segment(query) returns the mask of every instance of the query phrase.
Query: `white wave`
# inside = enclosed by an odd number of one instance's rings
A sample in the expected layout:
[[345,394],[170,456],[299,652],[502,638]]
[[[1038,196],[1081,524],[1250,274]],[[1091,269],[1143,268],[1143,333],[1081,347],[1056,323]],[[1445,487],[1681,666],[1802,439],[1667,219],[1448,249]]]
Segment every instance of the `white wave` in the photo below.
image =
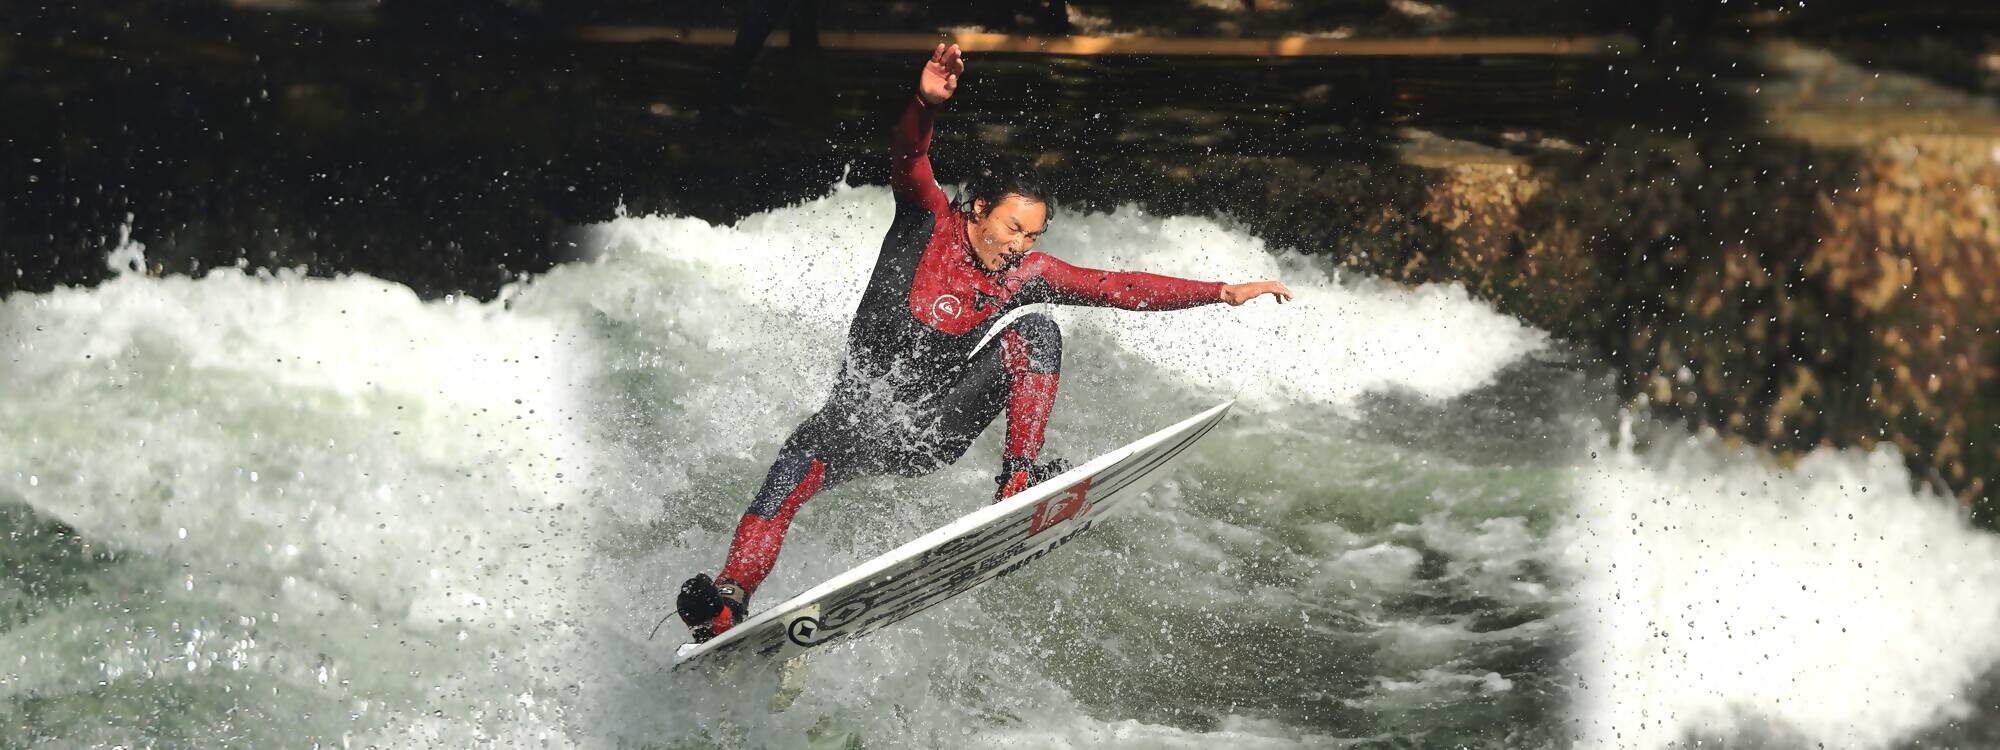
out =
[[1022,727],[982,732],[965,739],[964,746],[976,748],[1129,748],[1134,750],[1214,748],[1275,749],[1306,747],[1336,747],[1361,743],[1355,741],[1306,732],[1271,721],[1232,715],[1223,717],[1211,730],[1199,731],[1127,719],[1102,721],[1080,716],[1027,719]]
[[[356,275],[330,280],[222,269],[201,278],[118,276],[97,287],[10,296],[0,308],[1,379],[0,494],[77,529],[96,546],[164,562],[173,594],[132,609],[211,603],[187,616],[238,636],[231,643],[186,636],[188,672],[261,663],[232,653],[255,643],[277,663],[318,662],[311,680],[378,710],[427,712],[426,686],[493,685],[456,667],[385,692],[373,675],[397,662],[425,671],[490,647],[507,650],[509,675],[544,665],[522,630],[562,627],[579,556],[560,540],[575,537],[592,462],[575,429],[575,396],[592,360],[567,331],[462,299],[424,302],[404,287]],[[116,628],[60,641],[32,642],[23,630],[6,633],[5,645],[56,663],[103,663],[107,670],[45,674],[35,685],[13,680],[7,690],[88,694],[95,679],[132,673],[118,666],[162,648],[146,624],[123,641]],[[129,269],[143,268],[143,249],[129,242],[116,253]],[[309,638],[317,621],[322,643],[273,643],[275,634]]]
[[1676,438],[1665,428],[1658,444],[1633,450],[1629,428],[1624,442],[1600,442],[1577,478],[1577,520],[1556,543],[1566,547],[1566,562],[1581,579],[1572,595],[1583,636],[1573,666],[1582,745],[1657,748],[1679,740],[1771,731],[1830,747],[1890,747],[1941,721],[1975,714],[1966,692],[2000,657],[2000,539],[1969,525],[1960,507],[1914,486],[1895,450],[1816,450],[1787,467],[1755,451],[1725,448],[1712,432]]
[[[1227,394],[1251,407],[1136,517],[1075,552],[1079,569],[1107,566],[1153,575],[1160,592],[1048,568],[817,659],[798,705],[778,715],[658,671],[677,634],[645,641],[681,576],[713,568],[778,442],[823,396],[892,204],[881,188],[838,188],[831,196],[720,227],[688,218],[628,217],[599,226],[597,254],[508,289],[497,303],[419,299],[405,287],[356,275],[327,280],[225,269],[200,278],[144,278],[144,249],[127,241],[111,257],[121,275],[95,288],[13,295],[0,304],[0,496],[75,527],[93,543],[145,557],[133,590],[167,589],[148,601],[54,613],[0,635],[8,695],[88,695],[99,680],[205,680],[232,687],[243,672],[356,712],[348,743],[396,746],[604,746],[680,739],[794,745],[828,725],[872,744],[1091,746],[1322,746],[1354,743],[1280,721],[1215,709],[1205,730],[1119,717],[1048,670],[1055,651],[1132,676],[1164,657],[1146,637],[1067,632],[1054,617],[1024,641],[1018,608],[1053,595],[1063,607],[1115,606],[1187,625],[1175,648],[1221,654],[1249,645],[1202,641],[1217,609],[1298,639],[1297,649],[1354,637],[1380,670],[1354,692],[1258,696],[1271,703],[1411,713],[1444,703],[1481,704],[1522,692],[1519,680],[1464,661],[1477,648],[1561,637],[1546,620],[1491,626],[1461,615],[1397,620],[1381,607],[1409,593],[1456,586],[1522,611],[1561,596],[1582,635],[1572,668],[1578,745],[1649,747],[1768,728],[1832,746],[1888,747],[1941,720],[1977,713],[1964,692],[2000,659],[2000,542],[1912,483],[1893,452],[1819,451],[1786,468],[1702,434],[1637,450],[1602,439],[1571,485],[1576,515],[1548,539],[1528,518],[1543,497],[1537,468],[1487,487],[1482,466],[1413,446],[1371,446],[1349,421],[1362,394],[1400,390],[1435,402],[1474,392],[1548,339],[1448,286],[1405,287],[1337,275],[1212,220],[1119,213],[1062,217],[1043,249],[1078,264],[1234,281],[1284,278],[1300,300],[1164,313],[1058,309],[1072,344],[1051,445],[1094,451]],[[958,515],[990,488],[991,435],[962,463],[930,478],[867,480],[831,491],[802,513],[766,602]],[[1564,561],[1577,588],[1553,593],[1521,573],[1549,557]],[[1283,449],[1315,458],[1272,465]]]

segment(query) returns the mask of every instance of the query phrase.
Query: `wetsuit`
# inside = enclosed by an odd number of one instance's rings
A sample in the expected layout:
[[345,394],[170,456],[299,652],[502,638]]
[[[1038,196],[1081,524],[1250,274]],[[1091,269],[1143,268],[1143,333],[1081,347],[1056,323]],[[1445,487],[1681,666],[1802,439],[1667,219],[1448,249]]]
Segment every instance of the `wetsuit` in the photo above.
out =
[[1032,251],[1011,267],[991,273],[978,264],[967,236],[967,215],[955,209],[935,181],[927,155],[936,109],[914,95],[895,127],[892,150],[896,213],[849,330],[847,358],[827,403],[791,434],[737,530],[720,579],[730,579],[752,594],[772,569],[793,514],[816,492],[846,480],[871,475],[921,476],[955,461],[1003,408],[1008,413],[1005,458],[1035,459],[1060,377],[1061,335],[1053,319],[1035,312],[1018,317],[975,352],[992,325],[1017,306],[1045,302],[1154,310],[1181,309],[1219,301],[1221,284],[1138,273],[1107,272],[1077,267]]

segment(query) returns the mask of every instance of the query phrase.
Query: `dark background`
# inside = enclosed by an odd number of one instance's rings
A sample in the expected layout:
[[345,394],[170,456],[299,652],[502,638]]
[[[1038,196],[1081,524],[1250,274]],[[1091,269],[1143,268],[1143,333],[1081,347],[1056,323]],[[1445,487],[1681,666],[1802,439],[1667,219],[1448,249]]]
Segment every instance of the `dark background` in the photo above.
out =
[[[878,182],[880,134],[921,54],[773,50],[758,62],[744,96],[766,127],[704,127],[697,116],[709,105],[726,49],[669,44],[585,44],[573,32],[586,24],[734,25],[732,7],[708,2],[284,2],[136,1],[92,4],[6,3],[0,47],[0,133],[0,293],[100,280],[106,240],[126,223],[164,270],[186,271],[234,262],[365,272],[408,283],[423,293],[490,293],[513,274],[538,272],[560,259],[563,227],[606,218],[620,201],[639,211],[674,210],[721,221],[821,192],[849,165],[859,181]],[[1295,2],[1249,10],[1228,3],[1111,2],[1070,4],[1102,28],[1181,36],[1341,31],[1356,36],[1555,34],[1626,35],[1636,46],[1609,69],[1596,58],[1073,58],[980,54],[968,90],[1018,90],[1026,96],[966,96],[953,113],[1018,133],[1001,148],[1169,166],[1218,147],[1130,122],[1133,109],[1167,108],[1218,113],[1236,127],[1226,151],[1364,160],[1399,141],[1398,129],[1413,125],[1507,148],[1525,134],[1587,144],[1636,123],[1724,128],[1742,118],[1739,105],[1689,84],[1691,67],[1747,79],[1757,74],[1733,44],[1762,35],[1803,35],[1991,95],[2000,72],[1978,64],[2000,13],[1987,4],[1811,2],[1809,12],[1777,2],[1732,4],[1537,0],[1521,3],[1429,2],[1447,21],[1400,12],[1388,1]],[[1051,32],[1045,3],[816,2],[810,6],[819,29],[926,30],[974,25],[998,31]],[[1147,194],[1143,178],[1105,186],[1081,178],[1068,193],[1087,202],[1201,203],[1185,196]],[[1224,195],[1209,210],[1241,213]]]

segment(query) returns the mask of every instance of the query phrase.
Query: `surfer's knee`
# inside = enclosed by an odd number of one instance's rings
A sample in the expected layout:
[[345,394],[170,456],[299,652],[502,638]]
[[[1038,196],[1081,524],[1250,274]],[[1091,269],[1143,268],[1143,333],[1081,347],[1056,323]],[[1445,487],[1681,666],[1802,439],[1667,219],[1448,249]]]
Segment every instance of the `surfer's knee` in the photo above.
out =
[[794,510],[824,483],[826,467],[806,452],[787,448],[781,452],[772,466],[762,487],[747,511],[765,519],[773,518],[789,509]]
[[1022,363],[1027,372],[1042,373],[1053,373],[1059,371],[1062,352],[1062,338],[1060,328],[1053,318],[1043,313],[1029,313],[1019,317],[1008,326],[1005,345],[1022,348]]

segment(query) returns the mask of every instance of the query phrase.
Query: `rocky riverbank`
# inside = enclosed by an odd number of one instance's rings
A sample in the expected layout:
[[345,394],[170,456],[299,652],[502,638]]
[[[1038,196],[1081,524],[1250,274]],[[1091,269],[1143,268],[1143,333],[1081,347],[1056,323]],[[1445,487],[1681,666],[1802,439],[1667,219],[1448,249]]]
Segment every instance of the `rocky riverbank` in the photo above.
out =
[[1795,143],[1640,138],[1614,143],[1601,160],[1526,168],[1454,167],[1436,184],[1430,214],[1452,238],[1426,275],[1462,281],[1516,314],[1589,343],[1615,366],[1629,395],[1753,442],[1792,452],[1822,445],[1895,444],[1920,472],[1952,490],[1990,525],[1990,484],[2000,473],[2000,389],[1995,388],[1996,325],[2000,325],[2000,212],[1995,209],[2000,168],[1991,139],[1911,135],[1858,148],[1831,151]]
[[[2000,188],[2000,106],[1910,75],[1861,69],[1806,46],[1780,43],[1743,51],[1766,72],[1725,85],[1740,89],[1744,128],[1704,128],[1668,121],[1601,134],[1581,147],[1563,143],[1509,149],[1447,141],[1423,131],[1405,133],[1400,160],[1308,165],[1294,160],[1216,159],[1195,168],[1168,195],[1229,195],[1239,217],[1286,245],[1334,255],[1347,265],[1406,282],[1459,282],[1509,312],[1593,350],[1613,366],[1628,397],[1790,456],[1820,446],[1896,445],[1918,474],[1956,497],[1986,526],[2000,521],[1992,493],[2000,472]],[[1171,211],[1197,208],[1172,196],[1160,202]],[[1496,143],[1528,145],[1532,138],[1502,136]]]

